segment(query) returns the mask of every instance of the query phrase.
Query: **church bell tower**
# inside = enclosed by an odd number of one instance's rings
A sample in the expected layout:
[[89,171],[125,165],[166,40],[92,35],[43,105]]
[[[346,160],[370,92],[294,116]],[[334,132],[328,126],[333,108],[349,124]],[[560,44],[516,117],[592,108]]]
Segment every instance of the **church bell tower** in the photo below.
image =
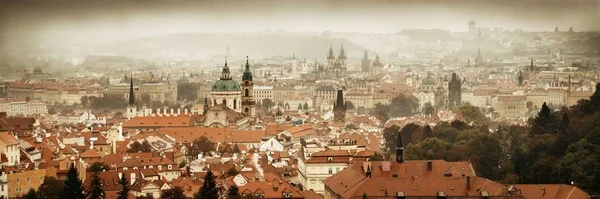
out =
[[252,72],[250,71],[250,67],[249,62],[247,57],[245,68],[245,70],[243,74],[241,87],[242,89],[242,112],[248,116],[254,118],[256,113],[255,108],[256,104],[253,97],[253,81]]

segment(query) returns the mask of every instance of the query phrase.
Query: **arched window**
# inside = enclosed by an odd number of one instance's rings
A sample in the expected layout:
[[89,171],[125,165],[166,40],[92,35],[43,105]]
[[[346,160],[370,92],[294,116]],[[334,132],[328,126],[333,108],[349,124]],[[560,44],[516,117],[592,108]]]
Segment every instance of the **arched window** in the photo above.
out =
[[249,113],[249,109],[246,107],[244,111],[245,113]]
[[227,105],[227,100],[225,99],[224,98],[222,103],[226,105]]
[[245,96],[248,97],[249,95],[249,89],[245,89]]
[[237,109],[237,101],[238,100],[234,99],[233,104],[233,109]]

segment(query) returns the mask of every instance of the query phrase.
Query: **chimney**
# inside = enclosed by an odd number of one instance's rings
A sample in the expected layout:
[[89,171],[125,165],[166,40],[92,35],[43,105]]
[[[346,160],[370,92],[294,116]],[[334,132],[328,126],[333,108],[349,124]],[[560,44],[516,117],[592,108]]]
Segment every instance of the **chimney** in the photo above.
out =
[[118,173],[118,178],[121,179],[123,175],[123,173],[121,172]]
[[471,177],[470,176],[466,176],[466,183],[465,181],[467,190],[470,190],[471,188],[471,182],[470,181]]
[[173,116],[174,116],[174,109],[171,108],[170,111],[170,115]]
[[184,109],[184,114],[187,115],[188,115],[188,109]]
[[177,109],[177,115],[178,117],[181,113],[181,111],[180,113],[181,109]]
[[135,171],[134,173],[133,171],[130,175],[130,185],[133,185],[135,181],[136,177]]
[[370,163],[367,167],[366,173],[366,177],[369,178],[371,178],[372,170],[371,171],[371,166]]
[[545,187],[543,187],[541,188],[543,192],[542,195],[544,197],[546,192],[545,189]]
[[432,171],[433,164],[432,161],[427,161],[427,169],[428,171]]

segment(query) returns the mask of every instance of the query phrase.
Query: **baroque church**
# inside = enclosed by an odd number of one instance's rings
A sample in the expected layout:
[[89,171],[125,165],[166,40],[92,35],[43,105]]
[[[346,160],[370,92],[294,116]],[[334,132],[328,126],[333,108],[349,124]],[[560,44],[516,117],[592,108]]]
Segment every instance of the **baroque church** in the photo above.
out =
[[[200,126],[216,128],[227,127],[231,127],[242,130],[247,130],[256,114],[256,104],[253,97],[253,77],[247,58],[241,84],[233,79],[226,60],[220,78],[213,85],[211,89],[211,95],[210,99],[205,96],[204,101],[203,114],[194,116],[195,126]],[[131,82],[129,102],[126,115],[128,119],[139,116],[139,111],[135,110],[133,82]],[[147,112],[145,109],[141,111]],[[142,115],[146,116],[147,114]]]

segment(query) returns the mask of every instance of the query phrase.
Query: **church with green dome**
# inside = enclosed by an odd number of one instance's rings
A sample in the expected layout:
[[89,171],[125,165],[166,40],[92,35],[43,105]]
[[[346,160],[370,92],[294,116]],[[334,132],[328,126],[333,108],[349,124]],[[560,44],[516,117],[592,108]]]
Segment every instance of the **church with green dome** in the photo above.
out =
[[[222,104],[235,111],[239,113],[242,113],[243,104],[242,99],[242,90],[251,90],[251,88],[244,88],[238,82],[232,79],[231,73],[226,60],[221,73],[220,79],[216,81],[212,87],[211,92],[211,101],[207,104],[211,107],[217,106]],[[249,74],[249,66],[247,66],[247,71]],[[244,84],[244,87],[247,87],[249,85]],[[243,111],[247,114],[249,112]]]

